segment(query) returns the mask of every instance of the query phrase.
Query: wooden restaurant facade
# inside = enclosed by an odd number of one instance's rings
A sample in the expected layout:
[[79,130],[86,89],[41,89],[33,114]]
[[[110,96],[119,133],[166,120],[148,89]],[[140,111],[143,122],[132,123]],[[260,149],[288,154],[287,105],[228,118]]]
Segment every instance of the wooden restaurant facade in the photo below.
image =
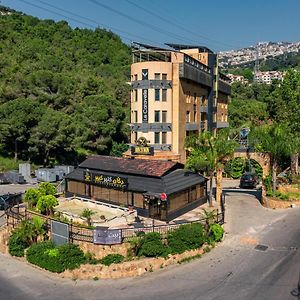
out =
[[165,221],[169,221],[207,201],[207,179],[200,175],[183,169],[183,165],[177,162],[160,160],[155,160],[133,159],[114,157],[94,155],[88,158],[79,165],[79,167],[65,177],[66,181],[66,196],[78,196],[97,200],[118,205],[131,206],[135,208],[140,216],[148,217]]

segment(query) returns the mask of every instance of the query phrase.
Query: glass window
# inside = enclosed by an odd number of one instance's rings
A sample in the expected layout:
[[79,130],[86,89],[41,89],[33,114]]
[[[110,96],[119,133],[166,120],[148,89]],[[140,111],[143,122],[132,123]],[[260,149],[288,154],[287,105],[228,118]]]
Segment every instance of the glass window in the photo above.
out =
[[136,88],[134,91],[134,99],[136,103],[138,100],[138,91]]
[[195,92],[194,94],[194,103],[196,103],[197,98],[197,94]]
[[160,122],[160,111],[155,111],[154,114],[154,121],[156,122]]
[[159,144],[160,142],[160,133],[159,132],[155,132],[154,135],[154,142],[155,144]]
[[167,111],[162,111],[162,122],[165,123],[167,122]]
[[167,142],[167,132],[162,132],[162,144],[166,144]]
[[136,143],[138,139],[138,132],[134,132],[134,143]]
[[154,76],[155,81],[156,80],[160,80],[160,73],[155,73]]
[[190,111],[186,111],[186,122],[189,123],[190,121]]
[[162,101],[167,101],[167,89],[162,89]]
[[155,89],[155,101],[159,101],[160,99],[160,89]]
[[134,79],[135,81],[138,80],[138,75],[136,74],[134,74]]
[[164,73],[162,75],[162,80],[167,80],[167,75],[168,74]]
[[135,109],[134,114],[134,122],[136,122],[137,124],[138,120],[138,113]]

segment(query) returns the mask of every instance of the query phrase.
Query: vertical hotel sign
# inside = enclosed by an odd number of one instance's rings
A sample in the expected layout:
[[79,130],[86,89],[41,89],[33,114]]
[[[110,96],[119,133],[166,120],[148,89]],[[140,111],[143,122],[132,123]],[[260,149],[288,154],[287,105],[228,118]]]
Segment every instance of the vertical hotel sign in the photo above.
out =
[[[148,123],[148,89],[142,89],[142,123]],[[148,80],[148,69],[142,69],[142,80]]]

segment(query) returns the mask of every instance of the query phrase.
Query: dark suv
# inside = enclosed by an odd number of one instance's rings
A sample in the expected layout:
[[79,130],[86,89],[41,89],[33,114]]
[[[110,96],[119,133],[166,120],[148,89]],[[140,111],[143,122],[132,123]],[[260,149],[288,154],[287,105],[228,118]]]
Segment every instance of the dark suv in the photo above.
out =
[[240,180],[240,187],[243,188],[255,188],[259,183],[259,179],[256,173],[247,172],[243,174]]
[[8,209],[8,208],[18,204],[22,202],[22,194],[20,193],[16,194],[10,194],[0,195],[0,210],[4,210]]

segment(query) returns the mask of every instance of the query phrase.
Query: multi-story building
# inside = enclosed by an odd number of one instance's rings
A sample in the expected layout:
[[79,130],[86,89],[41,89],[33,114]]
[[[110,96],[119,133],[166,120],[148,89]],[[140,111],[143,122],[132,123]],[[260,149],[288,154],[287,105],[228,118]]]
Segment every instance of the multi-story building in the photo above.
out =
[[185,163],[186,159],[185,139],[188,135],[197,134],[203,130],[209,130],[215,133],[218,128],[228,127],[227,112],[230,93],[230,79],[218,71],[217,55],[206,47],[171,44],[167,45],[173,49],[162,49],[143,44],[135,43],[133,49],[133,62],[131,68],[131,121],[130,125],[131,135],[131,151],[125,152],[124,157],[132,157],[173,160]]
[[267,71],[265,72],[256,72],[254,75],[254,81],[258,83],[270,84],[275,80],[282,81],[284,76],[282,72],[278,71]]
[[231,83],[238,82],[240,82],[244,84],[248,84],[249,82],[249,80],[245,78],[245,77],[241,75],[227,74],[227,76],[231,81]]

